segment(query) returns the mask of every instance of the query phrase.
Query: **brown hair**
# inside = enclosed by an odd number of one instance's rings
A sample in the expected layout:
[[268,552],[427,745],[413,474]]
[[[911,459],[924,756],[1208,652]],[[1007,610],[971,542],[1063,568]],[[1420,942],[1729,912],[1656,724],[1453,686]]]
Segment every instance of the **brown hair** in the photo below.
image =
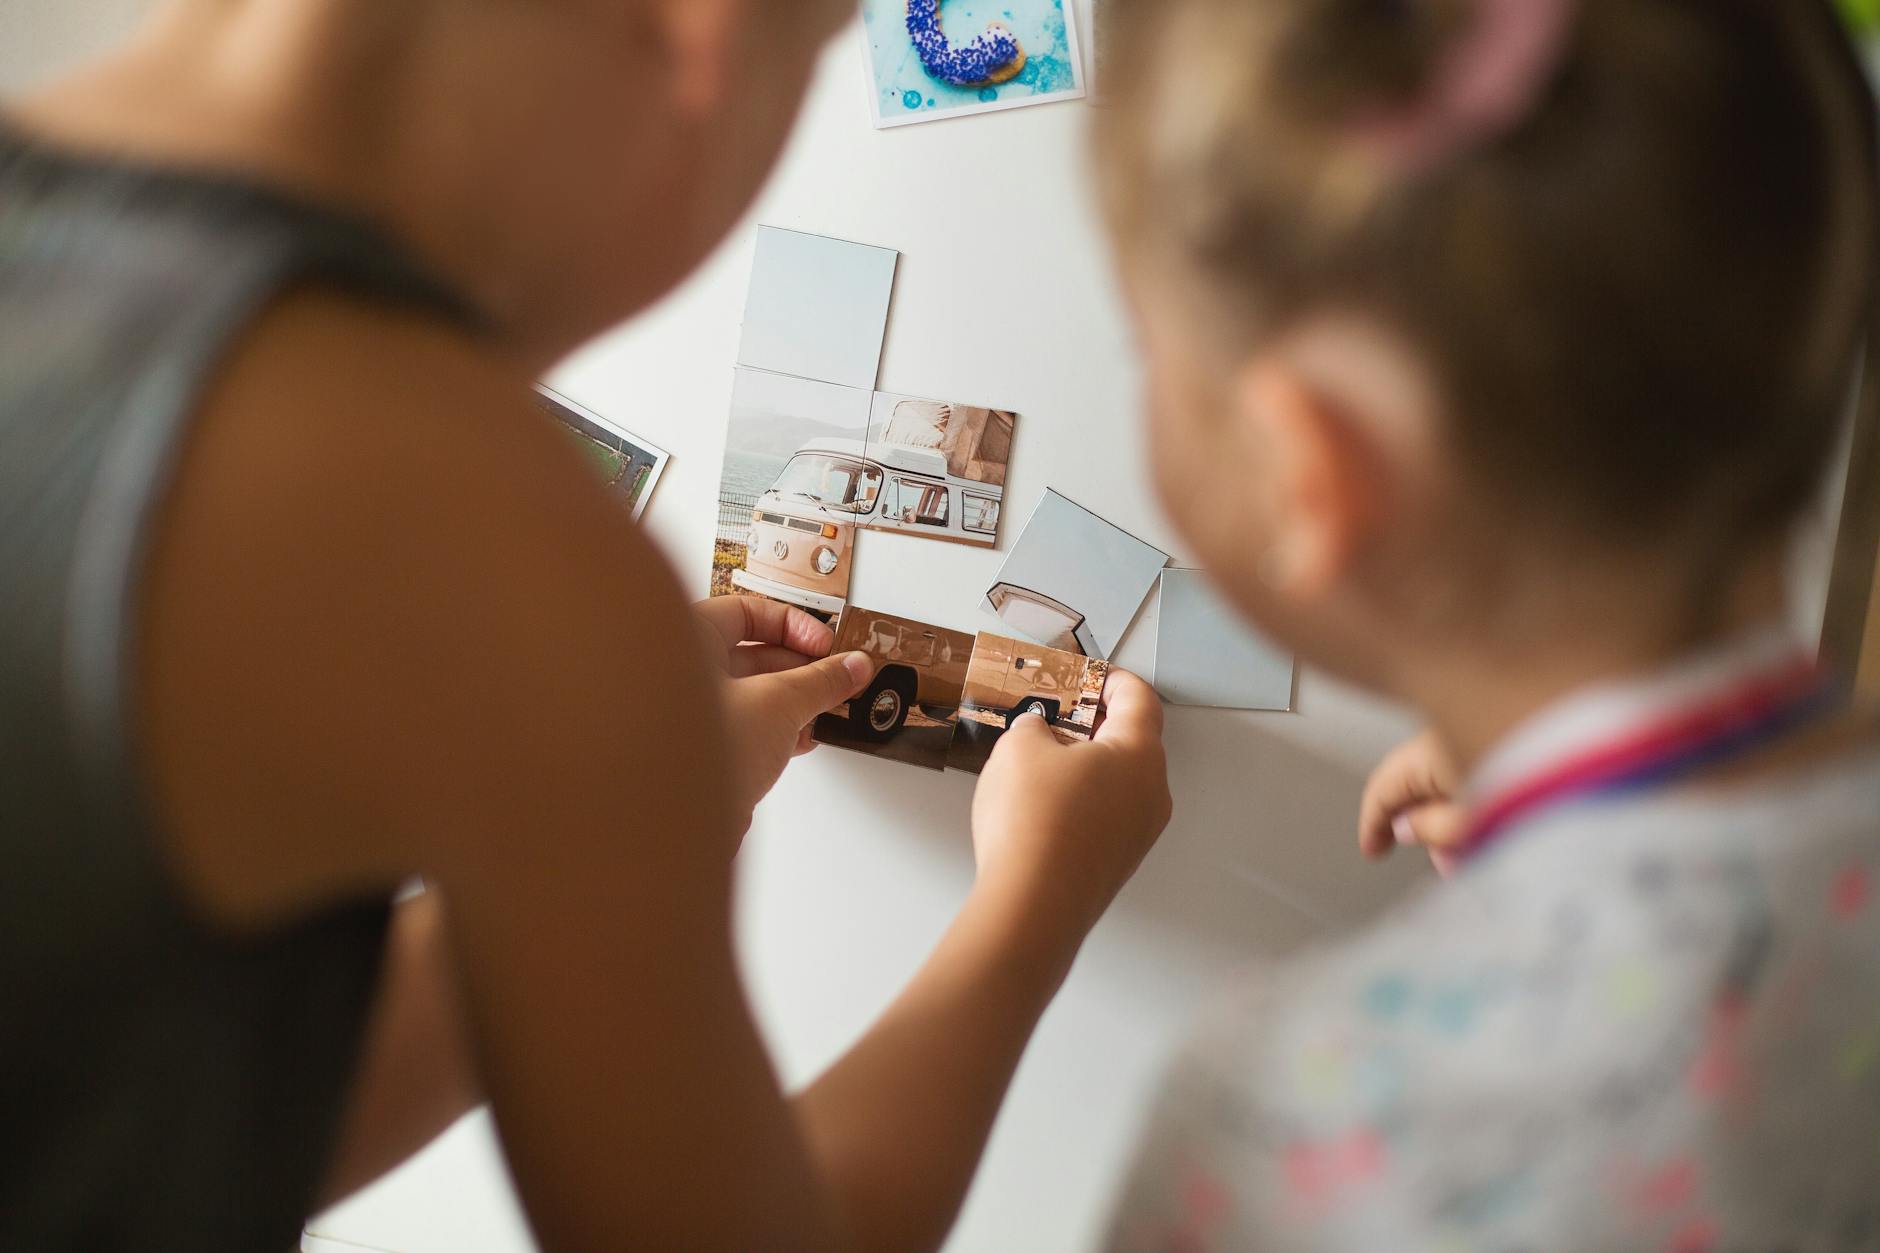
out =
[[1239,353],[1313,312],[1359,311],[1381,319],[1423,356],[1443,396],[1451,443],[1474,485],[1618,542],[1689,538],[1710,551],[1779,534],[1811,496],[1835,442],[1863,332],[1874,319],[1877,178],[1874,102],[1845,34],[1824,0],[1577,0],[1518,117],[1409,168],[1369,140],[1374,120],[1420,109],[1487,5],[1542,0],[1105,0],[1110,64],[1098,138],[1106,207],[1133,263],[1182,270],[1197,311]]

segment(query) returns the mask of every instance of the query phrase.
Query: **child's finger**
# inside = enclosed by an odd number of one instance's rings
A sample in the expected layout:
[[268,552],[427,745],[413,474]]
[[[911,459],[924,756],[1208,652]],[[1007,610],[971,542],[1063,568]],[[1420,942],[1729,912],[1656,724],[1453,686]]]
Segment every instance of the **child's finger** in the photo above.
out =
[[799,608],[757,597],[731,596],[708,600],[693,607],[696,616],[710,628],[727,648],[743,644],[764,644],[778,646],[814,659],[825,657],[831,650],[835,636],[833,629]]
[[771,644],[743,644],[728,650],[727,669],[733,679],[777,673],[798,668],[811,663],[813,659],[790,648]]
[[774,673],[751,677],[734,686],[745,695],[756,715],[796,728],[808,726],[822,713],[856,696],[875,674],[875,663],[866,655],[858,652],[843,654]]
[[1393,817],[1391,824],[1396,843],[1420,847],[1427,853],[1435,869],[1445,878],[1452,876],[1459,859],[1461,846],[1466,840],[1469,829],[1468,817],[1459,805],[1437,804],[1401,812]]
[[1361,852],[1372,859],[1387,856],[1396,844],[1392,821],[1399,814],[1427,803],[1448,801],[1452,788],[1445,774],[1445,759],[1427,733],[1400,746],[1387,755],[1368,779],[1361,802],[1358,830]]
[[1469,831],[1468,813],[1461,806],[1453,803],[1433,803],[1414,808],[1400,815],[1400,820],[1412,840],[1421,847],[1433,851],[1451,851],[1460,847],[1466,839]]
[[1104,719],[1094,734],[1097,741],[1127,744],[1159,743],[1163,732],[1164,712],[1159,696],[1148,683],[1127,671],[1112,669],[1108,674],[1103,693]]
[[1027,712],[1011,721],[1005,735],[1001,737],[1001,742],[1008,738],[1022,741],[1029,739],[1055,746],[1059,744],[1057,737],[1051,733],[1050,725],[1044,716],[1035,712]]

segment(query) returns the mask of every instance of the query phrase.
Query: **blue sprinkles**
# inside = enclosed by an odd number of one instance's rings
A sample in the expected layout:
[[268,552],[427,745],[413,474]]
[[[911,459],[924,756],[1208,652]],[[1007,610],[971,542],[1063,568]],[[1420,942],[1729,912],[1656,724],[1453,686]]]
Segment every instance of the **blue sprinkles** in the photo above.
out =
[[1019,42],[1008,28],[995,24],[964,47],[954,47],[942,29],[940,14],[941,0],[908,0],[906,23],[909,35],[926,71],[935,78],[958,87],[986,86],[996,75],[1011,69],[1024,54]]

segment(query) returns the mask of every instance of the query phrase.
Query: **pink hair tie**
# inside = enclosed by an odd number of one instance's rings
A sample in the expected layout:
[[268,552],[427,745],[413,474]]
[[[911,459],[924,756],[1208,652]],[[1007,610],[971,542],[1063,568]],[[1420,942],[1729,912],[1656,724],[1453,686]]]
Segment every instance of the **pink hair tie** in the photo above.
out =
[[1376,148],[1390,165],[1411,174],[1427,170],[1513,129],[1526,117],[1559,68],[1570,30],[1575,0],[1479,0],[1473,24],[1444,52],[1433,81],[1422,96],[1401,110],[1368,119],[1358,127],[1361,140]]

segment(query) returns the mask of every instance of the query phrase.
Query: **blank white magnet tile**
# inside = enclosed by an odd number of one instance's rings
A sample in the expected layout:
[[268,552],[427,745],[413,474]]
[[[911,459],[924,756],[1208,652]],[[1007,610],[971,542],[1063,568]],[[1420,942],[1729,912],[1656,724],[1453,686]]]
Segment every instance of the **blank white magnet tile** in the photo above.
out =
[[738,358],[738,365],[866,390],[876,386],[899,253],[890,250],[784,229],[760,226]]
[[1204,571],[1172,568],[1161,575],[1154,684],[1163,697],[1172,704],[1249,710],[1290,711],[1293,705],[1295,660],[1248,625],[1211,585]]

